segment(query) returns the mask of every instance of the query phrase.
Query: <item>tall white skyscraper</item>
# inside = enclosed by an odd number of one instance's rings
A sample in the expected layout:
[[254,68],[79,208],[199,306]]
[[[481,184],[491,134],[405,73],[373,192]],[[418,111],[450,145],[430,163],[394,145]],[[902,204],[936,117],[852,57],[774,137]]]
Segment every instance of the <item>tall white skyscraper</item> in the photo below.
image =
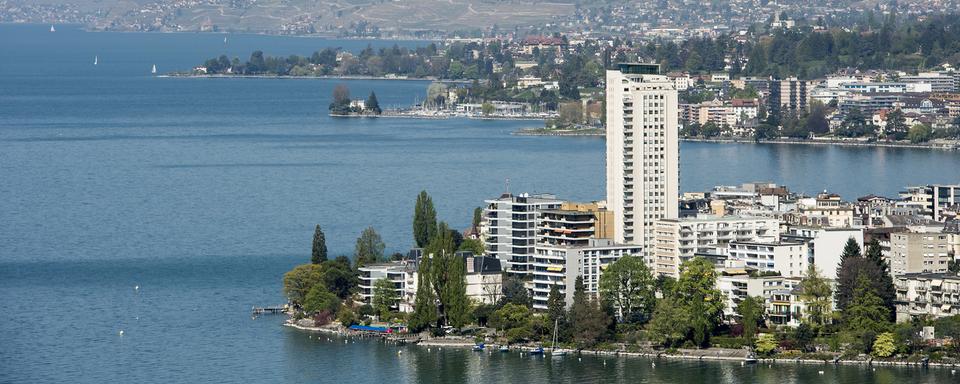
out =
[[679,172],[679,157],[678,96],[672,80],[661,74],[658,64],[620,64],[617,70],[607,70],[606,75],[606,156],[607,203],[614,216],[614,239],[619,243],[642,245],[644,256],[651,268],[657,263],[654,259],[655,239],[655,222],[660,218],[678,218]]

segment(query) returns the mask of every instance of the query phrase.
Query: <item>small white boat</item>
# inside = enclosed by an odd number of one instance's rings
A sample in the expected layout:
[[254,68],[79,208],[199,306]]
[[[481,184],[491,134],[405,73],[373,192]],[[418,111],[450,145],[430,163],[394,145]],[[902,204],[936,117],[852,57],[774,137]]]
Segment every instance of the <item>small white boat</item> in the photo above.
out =
[[98,56],[95,56],[95,59],[93,64],[96,65],[98,65]]
[[157,68],[155,64],[154,64],[151,71],[152,74],[156,74],[157,72]]
[[56,30],[54,26],[52,25],[51,24],[50,31],[51,32],[56,32]]

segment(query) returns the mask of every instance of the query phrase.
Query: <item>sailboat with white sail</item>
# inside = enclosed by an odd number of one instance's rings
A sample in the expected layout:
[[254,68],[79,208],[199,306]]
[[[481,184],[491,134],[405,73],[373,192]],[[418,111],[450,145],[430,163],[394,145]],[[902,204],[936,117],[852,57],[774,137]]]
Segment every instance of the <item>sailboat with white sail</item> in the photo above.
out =
[[558,320],[560,319],[555,319],[554,333],[553,338],[551,350],[551,357],[561,357],[566,355],[566,351],[561,350],[559,351],[557,350],[558,334]]
[[154,74],[158,73],[157,72],[157,68],[155,64],[152,67],[151,73]]
[[56,30],[54,26],[55,25],[51,25],[50,30],[50,32],[56,32]]

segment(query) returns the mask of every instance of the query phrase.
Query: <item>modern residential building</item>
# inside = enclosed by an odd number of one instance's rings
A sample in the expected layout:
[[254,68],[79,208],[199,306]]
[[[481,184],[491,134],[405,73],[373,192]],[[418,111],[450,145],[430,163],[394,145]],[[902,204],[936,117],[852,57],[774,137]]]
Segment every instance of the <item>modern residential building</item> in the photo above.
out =
[[659,64],[620,64],[616,70],[608,70],[606,74],[606,151],[607,208],[614,213],[614,241],[618,243],[643,245],[645,257],[651,265],[654,245],[654,223],[661,218],[677,218],[679,211],[679,153],[678,96],[672,79],[660,74]]
[[889,261],[891,274],[895,276],[911,273],[945,273],[948,269],[948,264],[951,259],[949,239],[949,235],[938,231],[905,231],[890,234],[890,244]]
[[909,273],[893,277],[897,295],[896,304],[896,322],[905,322],[919,316],[936,318],[956,315],[960,315],[960,276],[953,274],[929,273]]
[[759,218],[732,216],[701,216],[697,217],[673,219],[660,219],[655,222],[655,248],[653,256],[653,263],[648,263],[652,271],[659,274],[679,277],[679,265],[698,254],[716,248],[726,248],[731,241],[755,241],[776,242],[779,237],[779,220],[771,218]]
[[393,283],[396,294],[396,302],[392,309],[401,312],[412,312],[417,288],[417,277],[418,263],[414,261],[394,261],[396,262],[382,263],[369,265],[358,268],[359,276],[359,296],[364,303],[370,304],[374,295],[374,288],[377,281],[381,279],[388,279]]
[[781,111],[781,113],[791,112],[797,114],[804,111],[808,108],[811,92],[816,83],[812,81],[799,80],[795,77],[791,77],[786,79],[771,80],[769,86],[768,104],[769,111]]
[[790,292],[798,286],[801,279],[759,274],[740,267],[728,267],[720,269],[717,281],[717,288],[724,294],[725,300],[724,318],[728,321],[736,321],[736,309],[740,302],[748,297],[758,297],[762,299],[768,313],[769,322],[780,325],[793,325],[794,317],[799,324],[799,315],[803,312],[793,306],[800,307],[802,303],[790,303],[783,307],[784,292]]
[[735,261],[742,262],[746,268],[752,268],[762,272],[775,272],[786,277],[802,277],[809,265],[809,253],[807,244],[803,242],[769,242],[731,241],[728,246],[729,250],[728,262]]
[[830,280],[836,280],[836,270],[840,263],[840,257],[847,241],[853,238],[863,250],[863,228],[820,228],[796,226],[789,226],[781,235],[781,241],[798,242],[805,242],[808,247],[808,254],[810,259],[820,272],[823,277]]
[[541,244],[536,247],[536,254],[532,263],[533,305],[535,309],[546,309],[550,291],[553,285],[557,285],[560,292],[564,296],[568,308],[573,302],[574,285],[578,276],[582,276],[586,293],[590,295],[597,295],[599,280],[602,273],[606,266],[626,255],[639,255],[642,251],[641,247],[634,245],[625,245],[617,244],[608,239],[591,239],[585,244]]
[[483,232],[482,236],[485,240],[485,251],[487,255],[495,257],[505,264],[505,270],[509,273],[526,276],[530,273],[529,262],[534,253],[536,238],[537,224],[541,212],[545,210],[555,210],[561,208],[563,202],[548,194],[530,195],[525,193],[518,195],[506,193],[498,198],[485,201],[484,218],[487,224],[483,226]]
[[908,187],[907,191],[900,192],[900,197],[907,201],[916,203],[920,205],[922,210],[921,214],[925,215],[936,221],[945,221],[950,218],[945,213],[945,211],[956,211],[956,207],[960,205],[960,185],[945,185],[933,184],[931,185]]

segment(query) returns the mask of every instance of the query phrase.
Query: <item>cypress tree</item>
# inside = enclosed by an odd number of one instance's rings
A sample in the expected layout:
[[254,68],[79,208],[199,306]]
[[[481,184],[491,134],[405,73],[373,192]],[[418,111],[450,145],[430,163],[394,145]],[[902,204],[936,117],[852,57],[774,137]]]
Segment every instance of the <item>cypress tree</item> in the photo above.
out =
[[315,232],[313,238],[312,251],[311,262],[314,264],[320,264],[327,260],[327,247],[325,243],[325,236],[318,223],[315,228]]
[[415,243],[417,247],[422,248],[426,247],[433,238],[437,230],[436,212],[432,202],[432,198],[428,195],[426,191],[421,191],[416,200],[413,222],[413,231]]

